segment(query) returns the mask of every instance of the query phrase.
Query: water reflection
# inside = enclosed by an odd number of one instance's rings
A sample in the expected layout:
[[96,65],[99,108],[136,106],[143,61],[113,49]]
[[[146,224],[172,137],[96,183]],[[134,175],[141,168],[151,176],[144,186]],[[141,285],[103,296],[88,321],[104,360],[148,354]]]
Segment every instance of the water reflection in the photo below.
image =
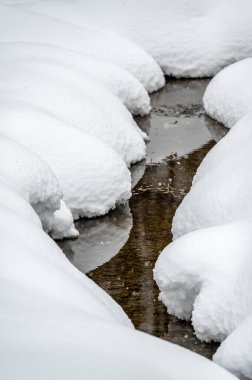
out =
[[120,207],[103,217],[86,220],[82,220],[75,222],[76,226],[80,233],[79,239],[73,240],[66,240],[58,243],[70,261],[80,270],[84,273],[86,273],[100,266],[108,261],[118,253],[128,239],[133,222],[132,221],[132,216],[128,204],[123,207]]
[[201,343],[194,335],[191,324],[180,320],[168,314],[164,305],[158,301],[158,289],[153,279],[153,268],[160,252],[172,240],[171,229],[172,219],[177,208],[184,196],[189,191],[194,174],[205,155],[226,132],[223,127],[206,116],[202,104],[202,99],[208,80],[168,80],[166,87],[161,91],[152,95],[152,112],[150,116],[138,120],[139,126],[152,137],[147,149],[148,153],[147,162],[143,162],[132,167],[132,175],[133,195],[129,202],[130,212],[128,207],[119,209],[102,218],[83,221],[76,223],[81,235],[77,241],[65,241],[60,244],[69,259],[81,270],[89,275],[95,282],[109,293],[123,308],[133,322],[136,328],[164,339],[181,345],[208,357],[215,352],[217,345]]

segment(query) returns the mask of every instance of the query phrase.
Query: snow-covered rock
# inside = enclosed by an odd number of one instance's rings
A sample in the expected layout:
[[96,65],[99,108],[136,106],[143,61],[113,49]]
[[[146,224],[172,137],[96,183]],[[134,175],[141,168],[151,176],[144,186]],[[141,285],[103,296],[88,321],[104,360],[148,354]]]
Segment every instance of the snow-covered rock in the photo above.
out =
[[251,137],[252,139],[252,113],[243,118],[207,155],[199,167],[194,180],[191,190],[185,197],[176,211],[173,221],[172,231],[175,238],[194,230],[211,226],[223,224],[252,216],[252,202],[251,198],[252,184],[251,168],[252,162]]
[[226,127],[231,128],[237,121],[248,113],[252,111],[252,95],[251,91],[252,83],[252,58],[248,58],[233,64],[225,68],[212,79],[207,88],[203,98],[204,106],[208,114],[213,118],[224,124]]
[[130,173],[125,164],[112,149],[101,141],[90,135],[83,132],[36,108],[23,103],[4,102],[0,106],[0,133],[14,140],[35,152],[53,169],[64,195],[64,200],[72,212],[75,219],[84,216],[94,216],[103,215],[117,204],[126,202],[131,194],[131,182]]
[[[26,379],[47,379],[52,378],[56,380],[83,379],[130,379],[135,380],[152,379],[163,380],[168,378],[172,380],[218,379],[223,380],[233,380],[237,378],[208,360],[185,349],[134,330],[129,320],[118,304],[93,282],[71,265],[53,241],[39,228],[1,205],[0,213],[1,248],[0,293],[1,310],[0,321],[0,354],[1,376],[7,380]],[[24,239],[25,234],[29,234],[29,239]]]
[[252,219],[249,219],[228,224],[195,231],[177,239],[165,248],[159,257],[155,267],[155,278],[161,291],[160,297],[167,307],[169,312],[182,319],[190,320],[192,317],[192,323],[198,338],[207,341],[213,340],[221,341],[227,337],[243,320],[252,310],[252,257],[251,253],[252,239],[251,235]]
[[[38,156],[34,153],[13,141],[1,135],[0,140],[0,165],[1,181],[13,188],[16,191],[30,204],[39,216],[45,231],[51,233],[59,238],[65,237],[65,233],[69,236],[75,237],[79,234],[74,227],[72,215],[67,214],[64,211],[66,207],[61,201],[62,195],[58,182],[54,174],[48,165]],[[63,212],[66,217],[64,224],[64,231],[61,230],[63,214],[59,209],[64,206]],[[60,221],[58,224],[58,218],[60,214]],[[60,211],[55,215],[56,210]]]
[[[126,39],[112,34],[85,27],[79,27],[70,23],[46,16],[4,5],[0,5],[0,42],[28,42],[43,43],[58,47],[65,48],[77,52],[86,54],[98,59],[104,60],[127,70],[139,80],[145,87],[149,91],[155,91],[164,85],[164,77],[161,70],[153,58],[138,46]],[[15,29],[12,25],[15,24]]]
[[210,76],[216,73],[225,66],[235,61],[252,56],[252,30],[251,21],[252,13],[251,0],[245,0],[199,0],[152,0],[147,2],[143,0],[127,0],[123,1],[113,0],[85,0],[41,0],[20,6],[31,10],[52,16],[82,26],[89,26],[101,30],[112,31],[130,39],[142,47],[154,57],[168,75],[197,77],[204,76]]
[[237,375],[240,379],[243,377],[251,379],[252,377],[252,354],[251,356],[252,349],[252,314],[250,314],[228,337],[221,345],[213,357],[214,362],[227,369]]
[[24,63],[32,61],[41,62],[49,62],[70,68],[101,83],[112,91],[125,105],[133,114],[138,114],[142,116],[150,112],[150,99],[147,92],[143,86],[134,76],[124,69],[114,64],[66,49],[59,48],[44,44],[38,43],[25,43],[19,42],[17,43],[0,43],[1,52],[0,63],[10,64],[14,62]]
[[144,135],[135,122],[129,112],[119,99],[108,90],[93,80],[75,70],[56,64],[38,61],[40,62],[32,61],[29,63],[22,63],[4,64],[0,66],[0,97],[1,101],[9,100],[25,102],[40,108],[68,123],[76,126],[82,130],[89,133],[105,142],[113,148],[125,161],[128,165],[144,158],[146,149],[145,144],[143,139]]

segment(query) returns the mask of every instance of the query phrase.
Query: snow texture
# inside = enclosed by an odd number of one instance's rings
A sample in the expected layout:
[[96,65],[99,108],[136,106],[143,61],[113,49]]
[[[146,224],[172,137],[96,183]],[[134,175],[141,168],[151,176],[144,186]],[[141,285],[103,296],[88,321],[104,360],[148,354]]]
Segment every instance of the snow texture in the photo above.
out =
[[224,124],[226,127],[231,128],[237,121],[248,113],[252,111],[252,95],[251,91],[252,83],[252,59],[249,58],[233,64],[225,68],[217,75],[213,78],[207,88],[203,99],[206,112],[213,118]]
[[[0,165],[1,181],[13,188],[16,191],[30,204],[39,216],[43,226],[44,230],[51,233],[59,238],[63,238],[65,233],[70,236],[76,236],[77,232],[73,225],[73,218],[65,212],[66,218],[64,222],[64,230],[61,232],[62,221],[63,215],[60,209],[56,217],[53,213],[63,205],[60,202],[62,195],[58,182],[54,174],[47,164],[38,156],[34,153],[2,135],[0,137]],[[61,220],[58,224],[58,215],[61,214]]]
[[2,204],[14,211],[24,218],[34,223],[38,226],[42,228],[41,222],[38,216],[30,204],[16,191],[1,180],[0,183],[0,200],[1,204]]
[[251,251],[252,239],[251,235],[252,221],[251,219],[199,230],[185,235],[176,240],[163,250],[156,264],[155,271],[155,277],[161,291],[160,297],[167,307],[169,312],[182,319],[188,320],[192,317],[192,323],[198,338],[207,341],[213,340],[221,341],[231,333],[252,310],[252,260]]
[[53,47],[49,45],[36,43],[20,43],[4,43],[0,44],[1,52],[0,63],[10,64],[14,62],[48,62],[70,68],[101,83],[105,87],[111,90],[125,105],[133,114],[144,116],[146,114],[150,112],[150,99],[147,92],[141,83],[132,75],[127,71],[114,64],[82,54],[65,49]]
[[203,0],[193,0],[189,1],[181,0],[151,0],[147,2],[143,0],[138,0],[136,5],[135,0],[118,1],[114,0],[103,0],[102,5],[99,0],[43,0],[21,5],[21,7],[52,16],[80,26],[87,26],[116,33],[128,38],[135,42],[155,58],[166,74],[178,77],[184,76],[195,77],[211,76],[232,62],[246,58],[252,55],[252,27],[251,23],[252,9],[250,0]]
[[125,202],[131,196],[131,182],[130,173],[125,164],[112,149],[101,141],[92,136],[81,131],[77,128],[67,124],[37,108],[22,103],[4,102],[0,106],[0,133],[11,138],[35,152],[51,167],[57,178],[64,195],[64,200],[72,212],[75,219],[84,216],[90,217],[105,214],[117,204]]
[[252,201],[250,196],[252,189],[252,178],[250,174],[250,170],[252,163],[252,152],[250,142],[252,135],[252,114],[249,114],[238,122],[235,126],[207,155],[199,167],[194,180],[191,190],[185,197],[176,211],[173,221],[172,232],[175,239],[180,236],[191,231],[211,226],[223,224],[252,216]]
[[222,344],[213,357],[214,362],[227,369],[240,377],[243,376],[247,378],[252,378],[252,354],[251,356],[252,348],[252,314],[250,314],[239,326],[236,330],[235,329]]
[[[94,58],[101,59],[110,63],[115,64],[127,70],[141,82],[148,91],[154,91],[163,86],[165,82],[163,74],[155,60],[142,49],[133,43],[126,39],[109,33],[101,32],[92,28],[81,27],[53,18],[5,5],[0,5],[0,42],[27,42],[42,43],[71,50],[77,52],[89,55]],[[12,27],[15,23],[15,28]]]
[[[83,379],[125,379],[142,380],[160,379],[183,380],[206,379],[235,380],[235,377],[208,360],[185,349],[168,343],[143,333],[134,331],[129,320],[121,308],[102,289],[71,265],[53,241],[39,228],[2,205],[0,211],[1,251],[0,300],[4,308],[0,318],[0,352],[1,375],[4,379],[13,380],[20,379],[47,379],[52,378],[56,380]],[[29,239],[23,240],[24,234],[29,234]],[[183,366],[179,365],[183,360]]]
[[125,161],[127,165],[129,165],[144,158],[146,153],[146,149],[143,137],[146,137],[141,131],[126,108],[116,96],[93,80],[82,74],[74,70],[53,63],[31,61],[30,63],[18,63],[0,65],[0,81],[1,85],[0,98],[3,101],[7,100],[20,101],[27,103],[40,108],[64,121],[77,127],[84,131],[89,133],[105,142],[115,150]]

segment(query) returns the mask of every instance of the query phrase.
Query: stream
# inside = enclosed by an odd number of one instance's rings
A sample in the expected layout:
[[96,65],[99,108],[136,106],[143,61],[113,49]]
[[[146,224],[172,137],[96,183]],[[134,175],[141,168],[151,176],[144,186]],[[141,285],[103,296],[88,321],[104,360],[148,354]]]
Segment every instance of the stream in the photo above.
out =
[[206,116],[202,104],[202,97],[209,80],[205,79],[183,80],[168,79],[166,85],[162,90],[151,95],[152,113],[146,117],[136,119],[138,124],[150,137],[150,141],[147,145],[147,160],[131,167],[132,174],[133,194],[128,204],[120,207],[103,217],[77,221],[76,226],[81,236],[76,240],[65,240],[58,243],[70,261],[81,271],[85,273],[114,298],[122,307],[132,321],[135,327],[140,330],[177,344],[210,358],[219,346],[215,343],[202,343],[195,337],[191,324],[168,314],[166,308],[158,299],[158,289],[153,279],[153,268],[158,257],[163,248],[172,241],[171,228],[174,213],[185,195],[189,191],[194,174],[206,154],[226,133],[226,129]]

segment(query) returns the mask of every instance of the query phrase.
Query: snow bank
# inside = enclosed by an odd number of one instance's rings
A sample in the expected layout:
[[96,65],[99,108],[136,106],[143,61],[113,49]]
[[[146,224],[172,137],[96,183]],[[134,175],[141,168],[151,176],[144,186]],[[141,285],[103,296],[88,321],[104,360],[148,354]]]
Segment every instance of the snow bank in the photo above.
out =
[[138,127],[129,112],[116,96],[93,80],[78,72],[56,64],[39,62],[33,62],[21,64],[20,62],[0,66],[0,81],[1,85],[0,94],[0,99],[3,101],[7,100],[22,101],[38,107],[68,123],[74,125],[100,139],[112,147],[125,161],[128,165],[144,158],[146,150],[145,144],[143,139],[144,135]]
[[30,204],[16,191],[5,183],[0,180],[0,201],[2,205],[4,205],[17,213],[24,218],[36,224],[37,226],[42,227],[41,222],[38,216]]
[[242,221],[195,231],[181,237],[164,249],[156,263],[155,272],[155,278],[161,291],[160,297],[167,307],[169,312],[182,319],[188,320],[192,317],[192,323],[198,338],[207,341],[213,340],[221,341],[231,333],[252,310],[252,260],[251,251],[252,241],[251,232],[252,224],[251,220]]
[[190,191],[185,197],[175,213],[172,230],[174,239],[184,234],[198,229],[230,222],[249,217],[252,215],[252,202],[251,198],[252,184],[252,178],[250,174],[252,162],[252,153],[250,141],[252,137],[252,113],[239,122],[207,155],[199,167]]
[[252,314],[250,314],[239,326],[222,344],[213,357],[213,361],[232,372],[241,378],[243,376],[247,378],[252,378],[252,354],[251,356],[252,348]]
[[70,68],[76,72],[76,71],[97,81],[112,91],[125,105],[133,114],[138,114],[142,116],[150,112],[150,99],[147,92],[141,83],[132,75],[127,71],[120,67],[102,60],[96,59],[89,56],[65,49],[53,47],[49,45],[36,43],[20,43],[4,43],[0,44],[1,52],[0,63],[10,64],[14,62],[27,62],[34,61],[39,62],[44,61]]
[[[252,348],[251,335],[251,317],[245,322],[246,317],[252,313],[252,258],[251,254],[252,240],[251,236],[252,220],[252,203],[251,199],[252,183],[251,171],[252,159],[251,141],[252,135],[252,113],[248,113],[236,123],[231,130],[207,155],[198,169],[191,189],[178,208],[173,219],[173,235],[176,240],[164,249],[156,263],[155,272],[155,278],[161,291],[160,297],[167,307],[169,312],[183,319],[191,320],[198,338],[207,341],[213,340],[220,341],[226,339],[214,356],[214,360],[239,376],[246,376],[252,379],[252,371],[251,352]],[[224,91],[222,97],[224,102]]]
[[230,128],[241,118],[248,113],[252,111],[252,96],[251,92],[252,82],[252,57],[233,64],[225,68],[217,75],[213,78],[207,88],[203,99],[206,112],[213,118],[224,124],[226,127]]
[[212,76],[225,66],[235,61],[248,57],[252,55],[252,28],[251,23],[252,9],[250,0],[242,0],[238,2],[234,0],[193,0],[189,1],[181,0],[163,0],[153,1],[138,0],[137,3],[133,0],[120,1],[114,0],[103,0],[102,4],[97,0],[74,0],[42,0],[27,4],[21,5],[27,9],[42,13],[82,26],[88,25],[101,30],[112,31],[130,39],[140,45],[154,57],[168,75],[197,77]]
[[70,125],[64,123],[58,119],[40,110],[23,103],[3,102],[0,106],[0,133],[18,142],[40,155],[53,170],[58,180],[64,195],[64,200],[72,212],[75,219],[79,217],[103,215],[117,204],[125,202],[131,196],[131,182],[130,173],[125,164],[115,152],[101,141],[89,135]]
[[[63,238],[65,233],[70,236],[77,236],[78,233],[74,227],[72,215],[64,213],[64,217],[61,209],[56,216],[54,212],[62,207],[60,201],[62,197],[58,182],[52,171],[42,159],[34,153],[26,149],[12,140],[0,135],[0,166],[1,180],[20,194],[34,209],[39,216],[45,230],[58,238]],[[64,230],[61,231],[62,221],[58,222],[58,215],[65,219],[64,224]]]
[[[164,77],[162,71],[152,57],[147,54],[142,49],[126,39],[120,37],[109,33],[101,32],[91,28],[74,26],[75,25],[31,12],[17,9],[6,5],[0,5],[0,42],[28,42],[43,43],[58,47],[65,48],[76,52],[83,53],[119,66],[127,70],[141,82],[148,91],[155,91],[164,85]],[[15,23],[15,28],[12,27]]]
[[[208,360],[185,349],[131,329],[131,323],[120,307],[100,288],[71,265],[56,245],[41,229],[12,212],[2,205],[0,215],[1,245],[0,299],[3,310],[0,316],[0,365],[3,378],[14,380],[18,378],[43,379],[99,379],[134,379],[139,380],[153,379],[190,380],[199,378],[227,380],[236,379],[235,377]],[[29,234],[29,239],[23,240],[24,234]]]

